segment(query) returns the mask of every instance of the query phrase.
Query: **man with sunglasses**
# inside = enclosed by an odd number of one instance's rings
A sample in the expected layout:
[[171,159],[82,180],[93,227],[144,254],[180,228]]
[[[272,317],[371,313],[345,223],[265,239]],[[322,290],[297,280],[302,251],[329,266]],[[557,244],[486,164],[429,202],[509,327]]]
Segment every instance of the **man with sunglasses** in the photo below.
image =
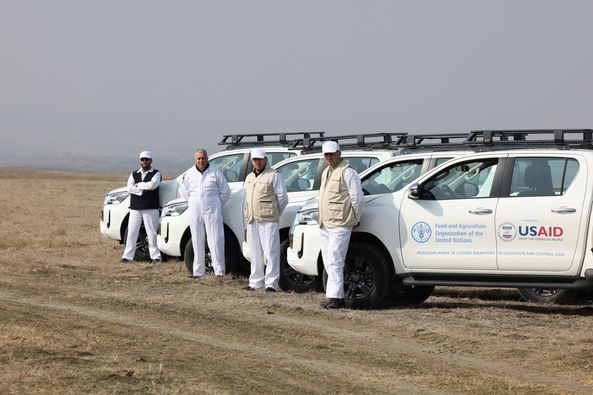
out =
[[161,263],[161,254],[156,242],[159,219],[160,200],[159,199],[159,187],[161,180],[161,176],[160,172],[152,167],[152,155],[150,151],[142,151],[139,156],[141,167],[137,171],[132,171],[128,179],[127,188],[130,195],[130,208],[127,239],[123,255],[121,259],[121,263],[128,263],[132,261],[134,257],[136,249],[136,244],[140,228],[143,222],[147,234],[149,245],[149,250],[152,263]]

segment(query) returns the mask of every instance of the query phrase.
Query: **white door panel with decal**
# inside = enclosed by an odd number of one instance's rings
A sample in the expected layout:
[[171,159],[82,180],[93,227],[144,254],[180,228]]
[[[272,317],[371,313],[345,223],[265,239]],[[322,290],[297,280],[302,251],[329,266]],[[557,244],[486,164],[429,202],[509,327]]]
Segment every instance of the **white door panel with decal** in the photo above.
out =
[[510,186],[502,192],[497,212],[496,220],[498,233],[498,266],[501,271],[554,272],[576,271],[582,258],[582,249],[577,248],[579,237],[584,237],[582,229],[586,229],[588,216],[583,212],[587,188],[587,168],[585,159],[576,155],[552,155],[546,156],[519,156],[509,163],[512,167]]
[[403,262],[408,269],[429,271],[434,270],[444,271],[474,270],[497,270],[496,259],[496,241],[495,214],[498,197],[490,197],[498,161],[496,157],[461,163],[447,167],[422,183],[415,198],[405,197],[402,202],[401,212],[407,213],[399,218],[399,231]]

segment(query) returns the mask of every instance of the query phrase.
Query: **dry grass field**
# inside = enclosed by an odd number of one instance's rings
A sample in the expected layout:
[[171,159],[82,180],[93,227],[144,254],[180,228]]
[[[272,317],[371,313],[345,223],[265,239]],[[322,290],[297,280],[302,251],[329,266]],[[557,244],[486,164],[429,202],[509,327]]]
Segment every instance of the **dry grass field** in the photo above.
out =
[[242,292],[246,279],[207,277],[200,281],[188,279],[182,263],[120,265],[121,245],[100,235],[98,224],[103,193],[125,183],[125,174],[105,175],[0,169],[0,393],[13,393],[374,393],[427,394],[467,393],[476,394],[593,394],[593,309],[589,301],[563,306],[542,306],[521,302],[514,290],[439,289],[424,305],[412,308],[388,308],[372,311],[325,311],[318,306],[325,298],[320,294]]

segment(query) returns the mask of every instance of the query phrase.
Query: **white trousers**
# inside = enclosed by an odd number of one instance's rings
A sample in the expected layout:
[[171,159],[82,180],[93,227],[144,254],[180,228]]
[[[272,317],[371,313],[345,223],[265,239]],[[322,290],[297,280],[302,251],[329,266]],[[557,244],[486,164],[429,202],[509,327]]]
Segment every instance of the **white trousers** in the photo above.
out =
[[246,225],[248,242],[251,256],[251,271],[249,279],[249,286],[255,289],[265,287],[270,287],[276,290],[279,288],[280,264],[280,259],[279,222],[259,222],[255,220]]
[[326,287],[326,297],[331,298],[344,299],[344,283],[343,279],[345,259],[347,253],[352,227],[343,227],[329,228],[322,226],[320,230],[320,240],[323,263],[326,271],[328,275],[328,279]]
[[130,210],[129,216],[127,240],[126,240],[124,252],[122,258],[130,260],[134,259],[139,231],[142,223],[144,223],[145,229],[148,237],[150,257],[154,260],[157,259],[161,259],[161,253],[157,246],[157,230],[159,219],[159,209],[149,209],[147,210]]
[[190,229],[192,237],[192,244],[194,252],[193,271],[193,276],[203,276],[205,273],[205,238],[206,238],[210,252],[215,275],[225,275],[224,234],[224,228],[222,215],[219,210],[215,210],[208,212],[202,212],[199,203],[189,201],[188,209],[190,216]]

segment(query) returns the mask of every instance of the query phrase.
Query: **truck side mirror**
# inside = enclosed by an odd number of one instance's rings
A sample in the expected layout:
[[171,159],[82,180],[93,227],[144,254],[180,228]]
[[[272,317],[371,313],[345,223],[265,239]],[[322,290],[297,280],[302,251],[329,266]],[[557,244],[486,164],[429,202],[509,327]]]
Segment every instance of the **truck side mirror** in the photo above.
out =
[[413,199],[419,199],[421,194],[421,186],[417,183],[415,183],[409,188],[408,193],[408,198]]

